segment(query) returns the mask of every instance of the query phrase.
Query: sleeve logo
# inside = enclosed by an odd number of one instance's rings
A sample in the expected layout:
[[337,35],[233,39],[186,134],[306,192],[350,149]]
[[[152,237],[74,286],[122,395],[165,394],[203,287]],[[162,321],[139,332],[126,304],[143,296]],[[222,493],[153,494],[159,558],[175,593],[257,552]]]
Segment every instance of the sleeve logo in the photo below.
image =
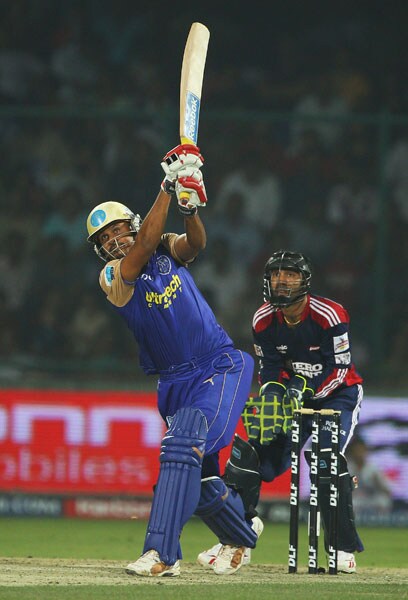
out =
[[256,356],[263,357],[264,355],[261,346],[254,344],[254,349]]
[[348,333],[345,333],[339,336],[335,336],[333,339],[334,349],[334,353],[337,353],[344,352],[349,349],[349,344]]
[[114,279],[114,267],[112,266],[107,266],[105,269],[104,274],[106,285],[110,287],[112,286],[112,282]]
[[351,360],[351,354],[350,352],[346,352],[344,353],[336,354],[335,357],[335,363],[337,364],[346,365],[350,364]]

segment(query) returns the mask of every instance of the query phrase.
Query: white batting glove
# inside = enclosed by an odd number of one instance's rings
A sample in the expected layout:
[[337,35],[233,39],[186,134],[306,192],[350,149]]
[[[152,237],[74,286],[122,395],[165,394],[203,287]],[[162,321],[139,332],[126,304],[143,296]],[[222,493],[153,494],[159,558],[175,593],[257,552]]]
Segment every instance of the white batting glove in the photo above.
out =
[[182,170],[188,167],[192,167],[194,169],[198,169],[204,164],[204,159],[200,153],[199,148],[192,144],[180,144],[168,152],[164,157],[161,163],[161,165],[166,175],[166,178],[174,181]]
[[186,175],[182,172],[181,176],[179,175],[175,183],[175,187],[178,203],[179,212],[184,216],[191,216],[196,214],[198,205],[201,207],[206,206],[207,198],[205,187],[201,171],[197,169],[190,174]]

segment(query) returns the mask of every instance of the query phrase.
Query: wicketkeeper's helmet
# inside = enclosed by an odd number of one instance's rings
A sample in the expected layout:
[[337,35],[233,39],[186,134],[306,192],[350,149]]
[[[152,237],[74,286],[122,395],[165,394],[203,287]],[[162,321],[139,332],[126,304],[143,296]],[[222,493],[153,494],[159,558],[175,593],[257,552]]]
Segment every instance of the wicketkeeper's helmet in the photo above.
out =
[[[273,307],[284,307],[289,306],[297,302],[304,297],[308,293],[310,289],[312,273],[310,259],[302,253],[284,250],[277,250],[268,260],[265,265],[263,281],[263,288],[264,300],[271,303]],[[302,282],[299,288],[293,291],[289,287],[287,293],[278,295],[274,294],[271,284],[271,273],[274,271],[281,271],[284,270],[290,270],[298,272],[302,275]]]
[[115,201],[107,201],[96,206],[90,213],[87,219],[87,226],[88,236],[87,241],[93,245],[95,251],[100,258],[105,261],[109,260],[113,258],[101,245],[98,241],[98,234],[104,229],[115,222],[129,222],[129,233],[135,236],[138,232],[140,228],[142,220],[140,215],[133,213],[127,206]]

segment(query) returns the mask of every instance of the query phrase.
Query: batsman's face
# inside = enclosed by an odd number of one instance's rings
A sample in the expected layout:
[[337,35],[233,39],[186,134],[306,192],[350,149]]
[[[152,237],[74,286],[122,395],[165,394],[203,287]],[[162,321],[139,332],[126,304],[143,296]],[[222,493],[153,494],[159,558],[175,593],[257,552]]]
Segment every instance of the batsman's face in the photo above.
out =
[[289,298],[295,293],[299,290],[302,284],[302,276],[299,272],[291,270],[286,270],[278,270],[272,271],[271,276],[271,287],[273,292],[275,296],[281,296]]
[[130,233],[130,224],[125,221],[120,222],[116,222],[102,230],[99,234],[98,238],[99,242],[108,255],[114,258],[121,258],[127,255],[131,247],[134,243],[134,234]]

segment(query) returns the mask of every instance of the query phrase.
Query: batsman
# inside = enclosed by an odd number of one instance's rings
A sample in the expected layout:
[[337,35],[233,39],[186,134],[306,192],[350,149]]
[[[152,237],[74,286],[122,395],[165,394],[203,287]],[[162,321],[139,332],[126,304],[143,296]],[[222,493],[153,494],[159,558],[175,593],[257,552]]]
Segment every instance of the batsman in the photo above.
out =
[[[344,454],[357,424],[363,395],[362,380],[352,361],[348,313],[343,306],[332,300],[310,293],[312,274],[310,259],[299,252],[278,249],[266,262],[263,278],[264,302],[255,313],[252,325],[255,353],[259,360],[259,396],[248,400],[242,415],[248,440],[235,436],[230,457],[225,468],[224,482],[241,494],[248,518],[255,516],[262,482],[271,482],[290,467],[292,415],[294,410],[302,407],[316,410],[327,409],[341,411],[340,435],[339,503],[337,548],[338,554],[337,568],[339,572],[352,573],[356,571],[355,553],[363,551],[363,545],[356,530],[352,502],[353,485]],[[331,416],[327,416],[321,420],[319,474],[319,505],[325,537],[326,554],[329,550]],[[302,448],[311,435],[312,419],[310,415],[303,423],[301,443]],[[211,556],[220,550],[217,545],[199,555],[198,560],[203,565],[211,561]],[[245,563],[250,561],[250,548],[245,554]]]

